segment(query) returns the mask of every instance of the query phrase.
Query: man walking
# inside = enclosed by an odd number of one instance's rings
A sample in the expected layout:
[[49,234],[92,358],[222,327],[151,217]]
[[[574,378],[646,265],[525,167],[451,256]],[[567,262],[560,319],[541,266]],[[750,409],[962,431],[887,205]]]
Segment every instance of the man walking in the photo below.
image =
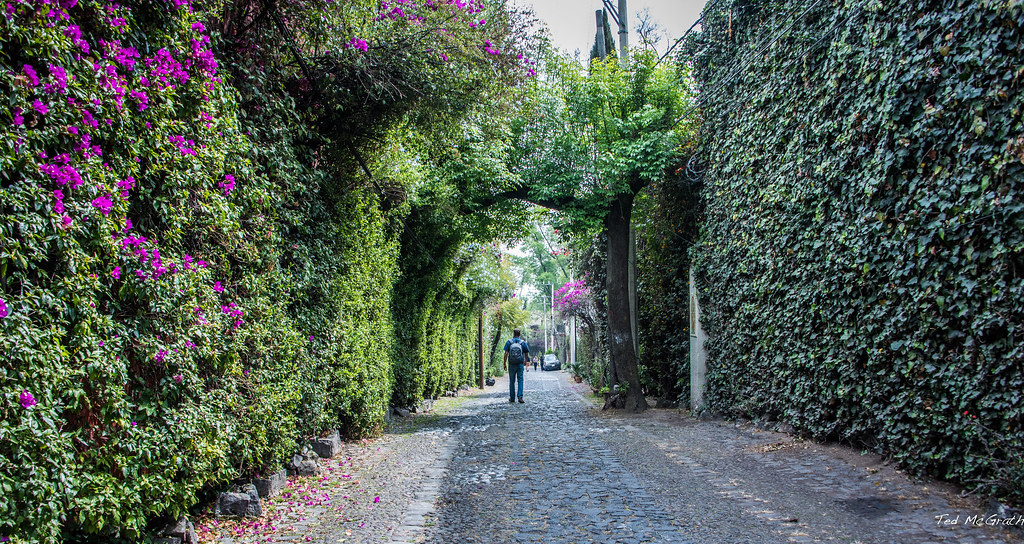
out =
[[[518,403],[524,403],[523,394],[525,365],[529,357],[529,347],[526,341],[520,338],[521,333],[520,329],[514,329],[512,339],[506,342],[504,349],[504,354],[503,365],[509,373],[509,402],[514,403],[518,399]],[[516,387],[518,383],[518,396]]]

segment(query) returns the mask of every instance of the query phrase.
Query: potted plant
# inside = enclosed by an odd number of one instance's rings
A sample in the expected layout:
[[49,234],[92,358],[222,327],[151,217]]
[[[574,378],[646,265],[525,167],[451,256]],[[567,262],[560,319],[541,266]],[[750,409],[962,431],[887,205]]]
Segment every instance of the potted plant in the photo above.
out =
[[575,362],[575,363],[568,365],[568,369],[573,378],[576,383],[582,383],[583,379],[583,375],[584,370],[582,362]]

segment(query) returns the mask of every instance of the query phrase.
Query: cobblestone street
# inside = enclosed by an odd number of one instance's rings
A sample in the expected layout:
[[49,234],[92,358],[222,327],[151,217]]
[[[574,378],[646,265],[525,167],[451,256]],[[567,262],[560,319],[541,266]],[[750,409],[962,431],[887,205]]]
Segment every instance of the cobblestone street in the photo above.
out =
[[970,523],[971,516],[985,516],[985,510],[944,484],[915,482],[880,461],[847,448],[803,442],[784,434],[730,422],[696,421],[675,410],[650,410],[642,415],[608,414],[582,395],[590,388],[570,382],[565,372],[527,372],[525,404],[508,404],[506,379],[484,391],[438,401],[434,412],[395,420],[388,434],[378,440],[349,444],[340,456],[322,462],[327,469],[321,478],[291,480],[288,496],[271,503],[261,527],[239,533],[236,526],[203,530],[218,542],[278,541],[340,543],[567,543],[675,543],[766,544],[799,542],[1008,544],[1022,542],[1019,532]]

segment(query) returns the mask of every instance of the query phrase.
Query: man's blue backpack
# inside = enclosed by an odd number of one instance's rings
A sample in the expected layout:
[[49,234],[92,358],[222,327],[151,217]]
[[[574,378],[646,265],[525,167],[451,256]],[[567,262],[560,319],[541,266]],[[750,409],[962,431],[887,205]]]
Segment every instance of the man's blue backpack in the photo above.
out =
[[509,362],[512,364],[524,364],[525,362],[524,352],[521,339],[517,338],[513,338],[509,350]]

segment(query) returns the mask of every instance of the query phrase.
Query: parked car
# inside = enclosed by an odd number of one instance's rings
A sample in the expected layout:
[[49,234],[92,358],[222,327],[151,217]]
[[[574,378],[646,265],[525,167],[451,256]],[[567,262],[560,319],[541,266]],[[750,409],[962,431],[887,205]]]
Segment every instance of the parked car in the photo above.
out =
[[543,358],[542,365],[542,369],[546,371],[552,371],[561,370],[561,366],[560,362],[555,354],[546,354]]

